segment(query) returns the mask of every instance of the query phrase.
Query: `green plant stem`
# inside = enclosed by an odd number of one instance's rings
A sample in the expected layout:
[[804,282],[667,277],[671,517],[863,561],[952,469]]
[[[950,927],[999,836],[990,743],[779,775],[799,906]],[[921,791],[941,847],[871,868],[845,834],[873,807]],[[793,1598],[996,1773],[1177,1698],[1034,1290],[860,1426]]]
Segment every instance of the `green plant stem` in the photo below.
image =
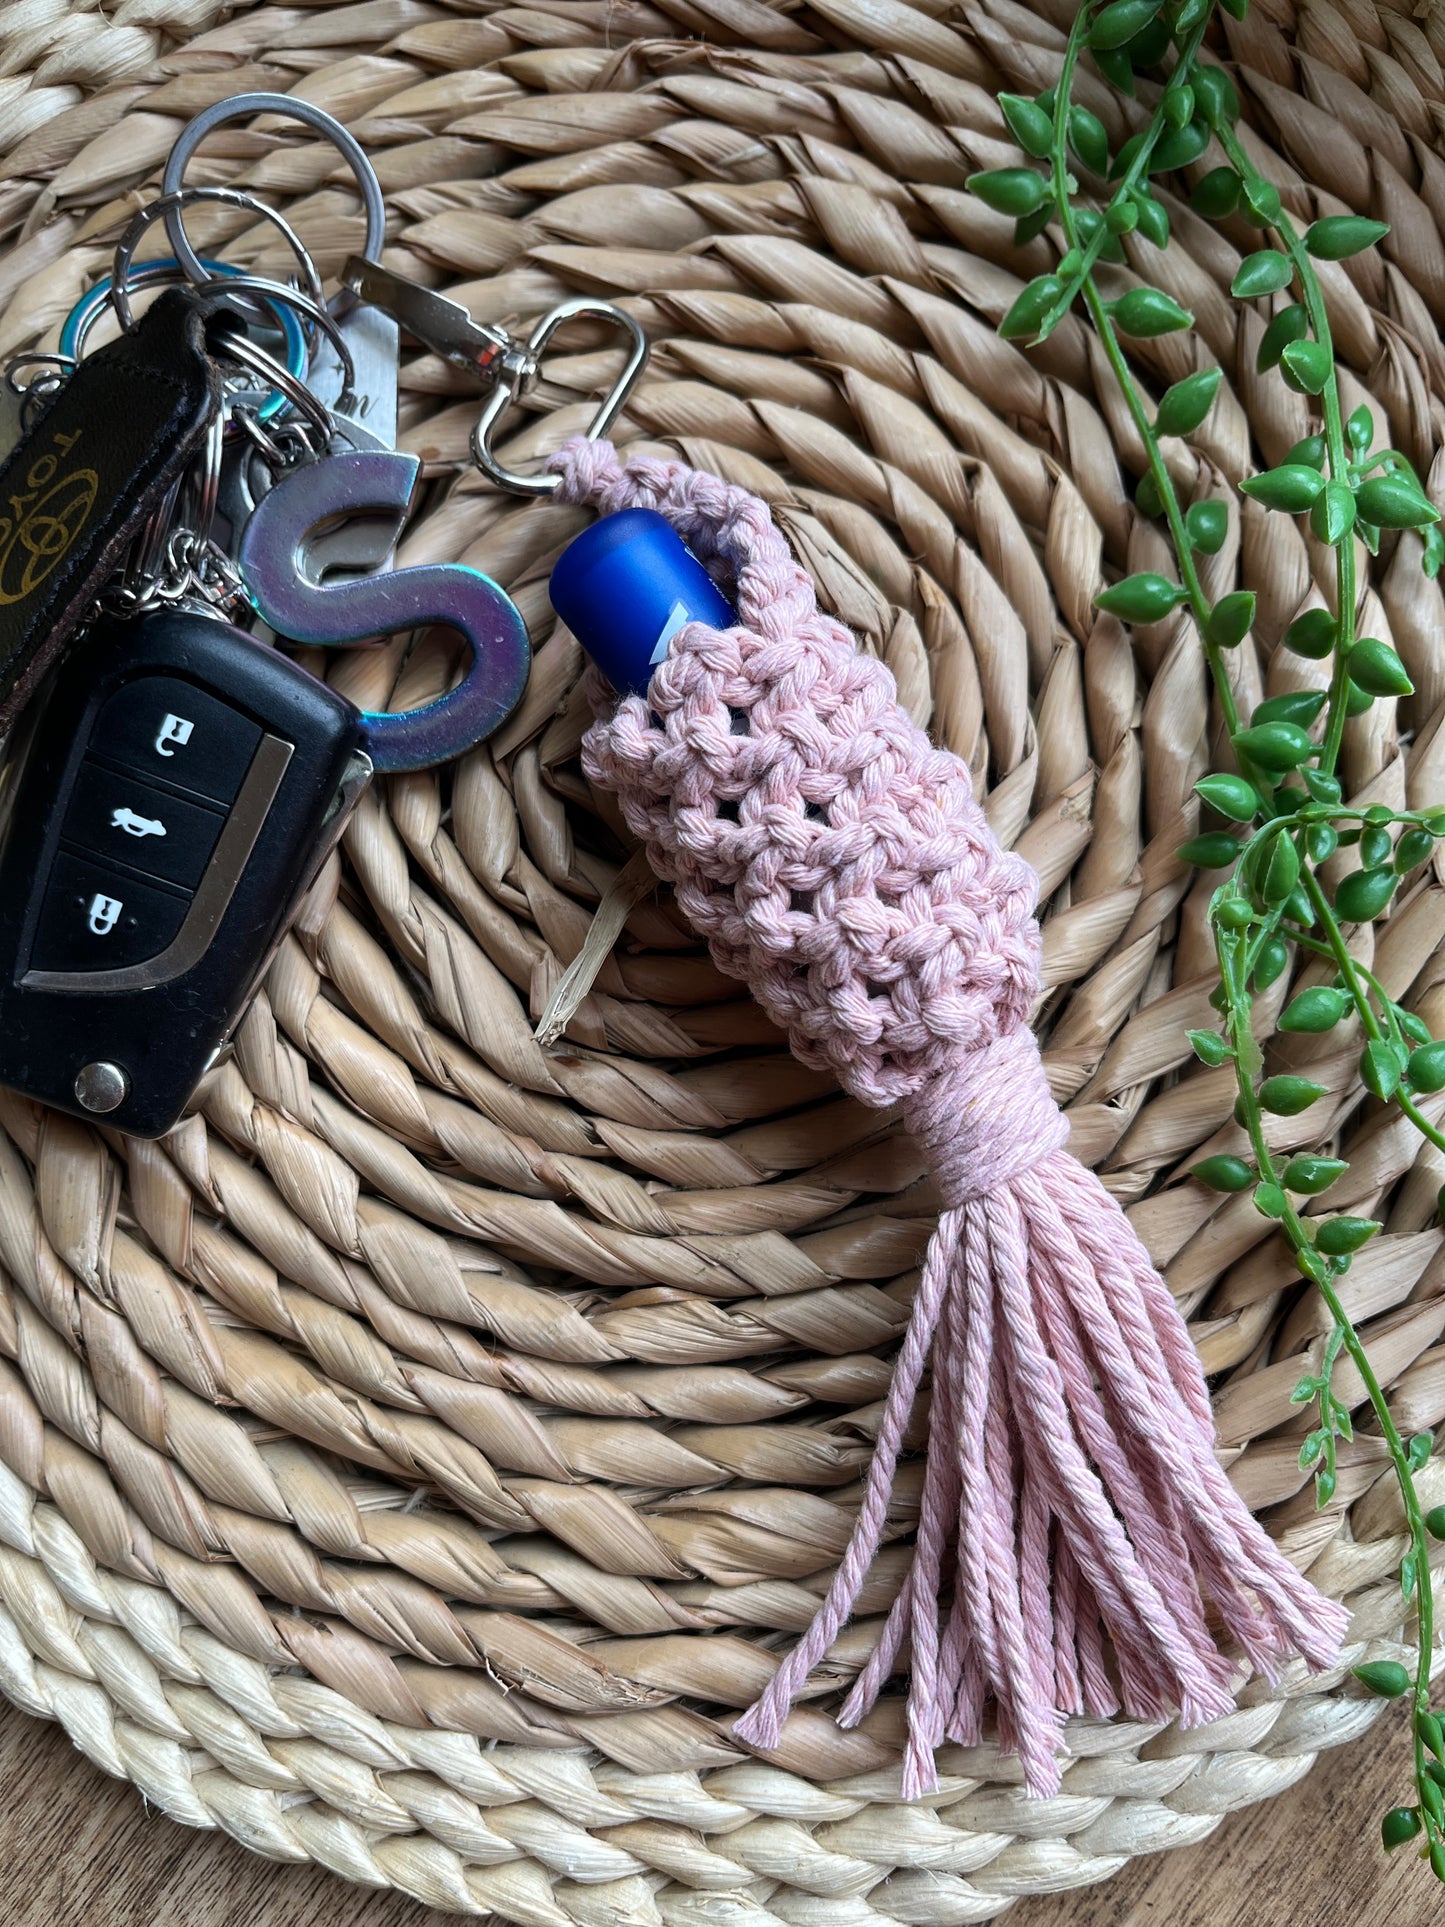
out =
[[[1228,731],[1233,736],[1241,728],[1238,707],[1226,672],[1223,651],[1209,639],[1208,629],[1211,607],[1199,576],[1180,503],[1141,394],[1133,378],[1109,312],[1093,280],[1092,270],[1107,235],[1104,225],[1083,253],[1083,264],[1078,273],[1080,289],[1114,375],[1143,444],[1150,471],[1162,502],[1183,585],[1208,659]],[[1054,198],[1069,251],[1080,249],[1070,193],[1067,152],[1068,118],[1074,72],[1085,44],[1089,15],[1086,7],[1075,16],[1056,86],[1051,171]],[[1115,205],[1126,199],[1147,175],[1148,163],[1166,125],[1157,111],[1142,143],[1112,200]],[[1171,84],[1182,84],[1199,52],[1208,19],[1188,37],[1171,76]]]
[[[1335,481],[1348,482],[1351,464],[1345,433],[1332,334],[1323,293],[1312,259],[1289,217],[1281,211],[1271,224],[1294,271],[1315,338],[1330,351],[1330,372],[1319,398],[1330,476]],[[1336,577],[1336,616],[1338,632],[1328,705],[1326,731],[1319,758],[1320,770],[1333,775],[1339,756],[1347,714],[1348,658],[1353,645],[1357,588],[1354,529],[1350,529],[1337,546]],[[1242,180],[1264,183],[1233,128],[1222,122],[1214,128],[1216,139]]]
[[[1428,1712],[1434,1619],[1428,1538],[1409,1456],[1365,1347],[1339,1295],[1331,1268],[1317,1251],[1304,1222],[1280,1180],[1264,1130],[1264,1117],[1252,1077],[1260,1052],[1250,1024],[1250,1005],[1237,934],[1216,930],[1216,949],[1227,1000],[1225,1022],[1235,1061],[1240,1117],[1248,1135],[1261,1180],[1278,1188],[1285,1199],[1285,1211],[1278,1221],[1301,1269],[1318,1290],[1360,1378],[1388,1452],[1398,1484],[1415,1563],[1418,1646],[1413,1695],[1416,1717],[1412,1722],[1416,1783],[1425,1778],[1426,1752],[1418,1715]],[[1368,1003],[1327,902],[1325,908],[1338,945],[1331,944],[1343,972],[1356,986],[1363,1022]],[[1422,1800],[1421,1818],[1428,1839],[1439,1840],[1439,1832]]]

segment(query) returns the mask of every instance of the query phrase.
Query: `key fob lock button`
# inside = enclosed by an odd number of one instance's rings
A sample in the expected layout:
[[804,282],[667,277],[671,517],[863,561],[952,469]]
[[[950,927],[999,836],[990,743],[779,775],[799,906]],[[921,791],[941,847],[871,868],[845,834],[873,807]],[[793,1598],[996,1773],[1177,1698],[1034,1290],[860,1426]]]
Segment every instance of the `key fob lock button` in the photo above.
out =
[[126,682],[101,708],[89,738],[92,753],[131,771],[193,791],[221,805],[230,805],[238,793],[263,732],[247,717],[181,678],[152,675]]
[[156,957],[175,939],[189,907],[189,897],[160,890],[104,866],[63,852],[58,855],[44,896],[29,966],[36,971],[90,972],[107,971],[142,963]]

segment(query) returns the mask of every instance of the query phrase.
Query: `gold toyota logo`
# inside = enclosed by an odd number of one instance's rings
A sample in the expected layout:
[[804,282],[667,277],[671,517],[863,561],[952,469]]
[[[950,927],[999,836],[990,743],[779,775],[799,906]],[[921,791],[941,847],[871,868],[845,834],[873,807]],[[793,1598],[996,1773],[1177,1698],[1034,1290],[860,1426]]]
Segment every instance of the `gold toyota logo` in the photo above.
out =
[[11,494],[8,514],[0,518],[0,606],[21,602],[49,577],[69,551],[90,516],[100,486],[96,472],[89,468],[63,469],[63,460],[81,436],[56,434],[53,446],[60,450],[37,457],[25,478],[24,488]]

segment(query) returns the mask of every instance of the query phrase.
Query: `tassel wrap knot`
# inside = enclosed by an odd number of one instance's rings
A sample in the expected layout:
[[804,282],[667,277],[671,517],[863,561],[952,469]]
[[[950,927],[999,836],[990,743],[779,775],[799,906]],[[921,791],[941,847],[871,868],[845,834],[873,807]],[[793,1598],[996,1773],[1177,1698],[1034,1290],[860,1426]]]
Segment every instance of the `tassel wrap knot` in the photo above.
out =
[[594,671],[583,766],[593,784],[617,792],[625,819],[723,971],[744,981],[803,1062],[832,1070],[852,1096],[878,1108],[898,1103],[926,1151],[945,1204],[910,1311],[854,1531],[815,1620],[733,1732],[765,1753],[852,1611],[875,1553],[898,1530],[889,1503],[913,1405],[931,1374],[929,1443],[912,1565],[839,1718],[855,1725],[896,1671],[910,1669],[902,1790],[910,1798],[935,1784],[934,1750],[944,1741],[976,1744],[991,1700],[1002,1745],[1018,1752],[1031,1793],[1058,1791],[1065,1713],[1199,1723],[1231,1711],[1237,1664],[1219,1651],[1217,1624],[1268,1677],[1294,1652],[1318,1668],[1335,1660],[1348,1615],[1304,1581],[1245,1508],[1215,1458],[1209,1394],[1179,1311],[1116,1202],[1062,1147],[1068,1135],[1027,1023],[1040,981],[1035,875],[990,833],[963,763],[931,745],[898,704],[891,675],[824,612],[761,500],[682,464],[643,458],[625,467],[605,443],[571,442],[554,457],[563,501],[661,510],[718,580],[740,614],[737,629],[683,628],[654,674],[646,697],[620,701]]

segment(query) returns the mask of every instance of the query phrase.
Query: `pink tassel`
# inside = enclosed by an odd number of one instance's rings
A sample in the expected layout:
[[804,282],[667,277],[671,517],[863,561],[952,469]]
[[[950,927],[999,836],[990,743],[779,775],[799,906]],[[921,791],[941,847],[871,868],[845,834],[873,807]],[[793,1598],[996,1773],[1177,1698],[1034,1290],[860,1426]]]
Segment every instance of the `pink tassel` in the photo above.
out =
[[942,1742],[977,1743],[991,1698],[1001,1743],[1019,1754],[1030,1793],[1057,1792],[1065,1713],[1205,1722],[1232,1709],[1232,1668],[1210,1632],[1206,1600],[1252,1664],[1271,1678],[1294,1652],[1319,1669],[1335,1659],[1349,1615],[1310,1586],[1255,1522],[1216,1461],[1208,1390],[1178,1310],[1117,1204],[1063,1148],[1069,1127],[1051,1097],[1027,1019],[1040,984],[1035,875],[991,835],[962,762],[930,744],[898,705],[891,675],[824,613],[761,500],[683,465],[642,459],[624,469],[607,445],[572,442],[557,457],[563,500],[661,510],[734,598],[741,626],[722,633],[694,623],[674,639],[643,700],[617,698],[593,675],[594,723],[582,752],[590,781],[618,793],[625,818],[725,973],[742,978],[806,1064],[829,1067],[862,1103],[904,1106],[945,1201],[902,1343],[854,1535],[813,1624],[734,1731],[763,1752],[776,1746],[789,1708],[849,1617],[880,1544],[906,1427],[930,1359],[933,1410],[914,1562],[877,1645],[839,1716],[857,1725],[905,1654],[911,1667],[902,1791],[913,1798],[936,1785],[934,1751]]

